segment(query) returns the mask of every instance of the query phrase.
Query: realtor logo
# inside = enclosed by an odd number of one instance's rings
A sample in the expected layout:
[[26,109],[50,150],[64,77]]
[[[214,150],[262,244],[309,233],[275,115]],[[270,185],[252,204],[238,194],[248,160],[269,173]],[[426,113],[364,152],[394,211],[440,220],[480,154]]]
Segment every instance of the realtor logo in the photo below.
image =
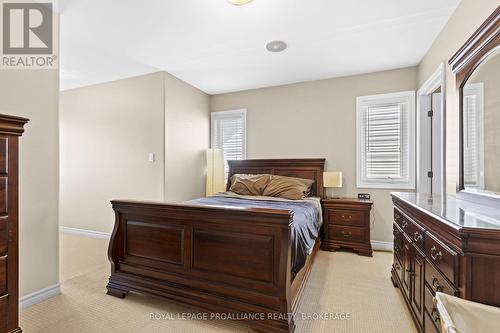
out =
[[54,53],[54,21],[53,2],[36,2],[28,0],[20,1],[4,0],[0,0],[1,2],[2,53],[1,66],[3,69],[10,68],[53,68],[57,63],[57,57]]

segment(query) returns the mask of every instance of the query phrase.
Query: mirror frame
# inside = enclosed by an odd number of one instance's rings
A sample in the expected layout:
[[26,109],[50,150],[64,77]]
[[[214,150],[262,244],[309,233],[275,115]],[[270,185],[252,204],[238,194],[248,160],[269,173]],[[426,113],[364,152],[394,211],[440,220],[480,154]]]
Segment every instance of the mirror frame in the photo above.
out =
[[456,84],[459,94],[459,182],[457,192],[469,195],[477,195],[491,198],[495,200],[500,200],[500,194],[484,191],[485,192],[467,190],[464,185],[464,146],[463,141],[464,137],[463,132],[463,89],[468,80],[478,66],[492,53],[500,46],[500,5],[495,10],[478,29],[455,54],[449,61],[453,73],[456,77]]

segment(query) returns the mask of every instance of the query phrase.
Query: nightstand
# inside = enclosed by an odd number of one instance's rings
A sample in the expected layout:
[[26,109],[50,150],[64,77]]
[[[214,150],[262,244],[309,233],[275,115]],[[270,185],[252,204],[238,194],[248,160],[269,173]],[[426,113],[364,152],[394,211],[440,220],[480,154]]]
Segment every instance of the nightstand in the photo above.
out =
[[349,248],[360,255],[367,256],[372,256],[372,251],[370,239],[370,213],[373,202],[369,200],[363,200],[352,198],[327,198],[322,199],[323,215],[323,233],[324,237],[322,250],[335,251],[340,248]]

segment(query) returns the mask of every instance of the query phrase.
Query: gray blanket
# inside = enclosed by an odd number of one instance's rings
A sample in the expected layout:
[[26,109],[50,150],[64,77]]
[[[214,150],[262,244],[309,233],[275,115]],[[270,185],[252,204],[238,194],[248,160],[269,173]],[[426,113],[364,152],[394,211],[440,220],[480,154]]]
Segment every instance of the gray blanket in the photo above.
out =
[[313,200],[291,200],[257,197],[254,199],[248,197],[218,195],[209,197],[196,199],[187,202],[192,204],[252,208],[265,208],[289,210],[294,212],[293,221],[291,228],[292,254],[292,274],[298,273],[305,263],[307,258],[311,251],[318,236],[321,222],[321,210],[319,205]]

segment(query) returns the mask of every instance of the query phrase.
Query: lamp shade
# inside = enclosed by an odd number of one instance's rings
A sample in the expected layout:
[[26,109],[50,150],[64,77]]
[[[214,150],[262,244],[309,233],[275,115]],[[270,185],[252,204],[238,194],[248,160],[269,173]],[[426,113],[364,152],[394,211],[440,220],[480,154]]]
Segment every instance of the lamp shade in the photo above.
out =
[[225,185],[225,177],[224,166],[223,153],[221,149],[207,149],[206,153],[207,163],[206,188],[206,195],[209,196],[219,192],[223,192],[226,190]]
[[341,188],[342,186],[342,172],[324,172],[323,175],[323,186],[327,188]]
[[228,2],[230,2],[232,4],[237,6],[244,5],[252,1],[253,0],[228,0]]

